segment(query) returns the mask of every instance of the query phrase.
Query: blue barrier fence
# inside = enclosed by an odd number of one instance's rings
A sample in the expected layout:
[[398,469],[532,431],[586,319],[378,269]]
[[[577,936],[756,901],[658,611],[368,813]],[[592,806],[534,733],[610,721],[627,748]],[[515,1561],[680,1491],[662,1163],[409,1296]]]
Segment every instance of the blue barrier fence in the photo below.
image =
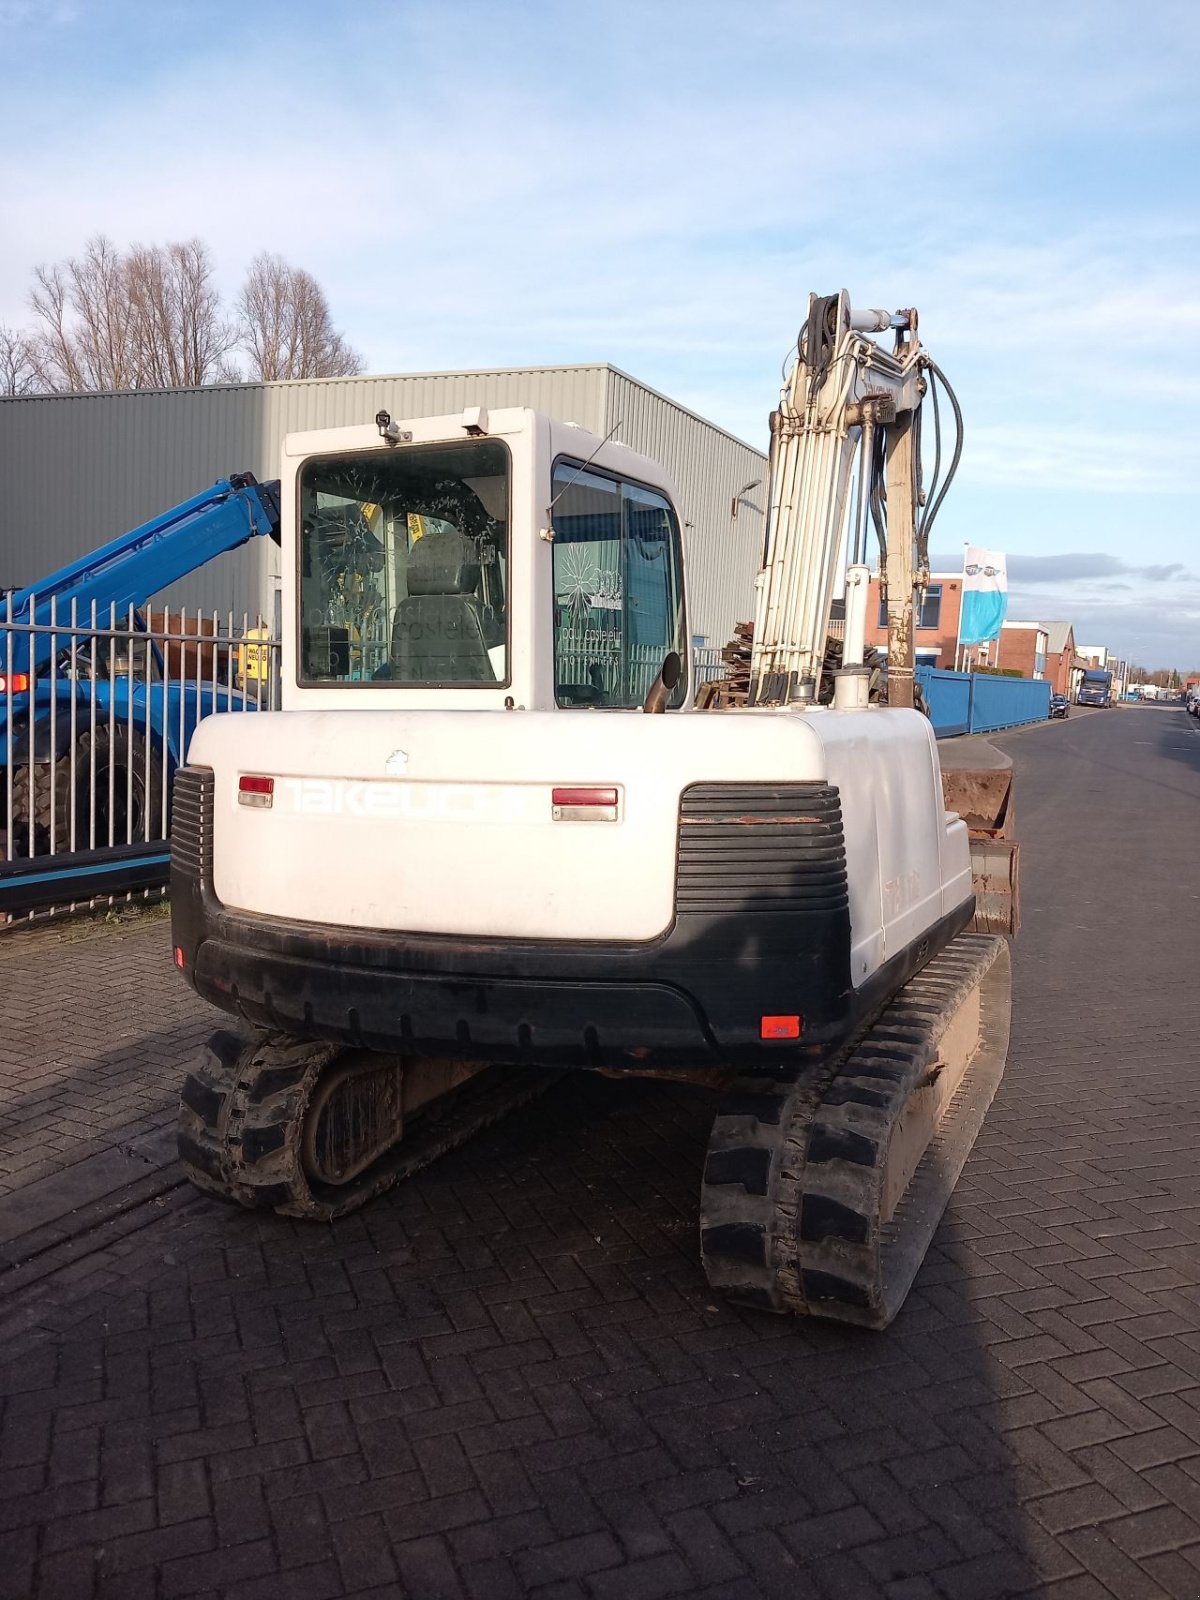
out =
[[970,732],[972,676],[968,674],[919,666],[916,670],[916,679],[923,690],[935,731],[940,738]]
[[992,732],[1043,720],[1048,716],[1051,687],[1048,681],[1019,679],[983,674],[969,674],[918,666],[915,676],[926,697],[937,737],[948,737],[959,734]]

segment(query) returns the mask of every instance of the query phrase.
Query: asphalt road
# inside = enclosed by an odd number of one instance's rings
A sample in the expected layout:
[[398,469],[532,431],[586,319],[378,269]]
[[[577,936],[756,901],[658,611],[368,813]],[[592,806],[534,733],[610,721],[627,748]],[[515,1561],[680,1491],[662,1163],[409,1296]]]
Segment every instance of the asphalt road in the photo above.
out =
[[1200,726],[1176,709],[1147,707],[1083,714],[1003,738],[1017,763],[1025,925],[1017,946],[1013,1045],[1005,1081],[906,1309],[886,1335],[795,1324],[727,1307],[706,1288],[696,1256],[696,1192],[712,1102],[682,1087],[575,1079],[347,1222],[324,1230],[233,1213],[177,1184],[163,1140],[182,1065],[210,1020],[171,972],[165,921],[0,940],[6,1032],[0,1047],[0,1233],[9,1266],[0,1303],[0,1596],[461,1597],[554,1600],[803,1597],[1198,1596],[1200,1588]]

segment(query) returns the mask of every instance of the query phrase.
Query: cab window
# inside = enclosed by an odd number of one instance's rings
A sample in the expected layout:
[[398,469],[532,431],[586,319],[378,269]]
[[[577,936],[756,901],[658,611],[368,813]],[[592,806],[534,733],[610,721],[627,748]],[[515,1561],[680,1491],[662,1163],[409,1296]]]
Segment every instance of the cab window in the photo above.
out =
[[[668,653],[675,651],[686,661],[682,571],[679,526],[672,506],[659,491],[560,461],[553,472],[553,548],[555,673],[557,703],[564,707],[632,708],[642,704]],[[687,692],[686,670],[668,704],[682,706]]]
[[310,684],[465,686],[502,685],[508,681],[508,451],[499,441],[480,440],[448,445],[418,445],[308,460],[300,471],[300,682]]

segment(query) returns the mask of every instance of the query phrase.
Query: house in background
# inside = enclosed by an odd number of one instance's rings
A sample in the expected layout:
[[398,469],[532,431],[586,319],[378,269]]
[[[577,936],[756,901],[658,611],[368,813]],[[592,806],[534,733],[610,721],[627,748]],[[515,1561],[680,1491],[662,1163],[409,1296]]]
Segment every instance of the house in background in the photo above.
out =
[[[915,617],[914,642],[916,664],[953,669],[956,663],[962,594],[962,574],[933,573]],[[867,613],[866,644],[886,654],[887,620],[878,577],[872,577]]]
[[1077,658],[1072,624],[1064,621],[1051,621],[1043,624],[1048,636],[1047,653],[1047,677],[1051,683],[1053,692],[1073,699],[1085,666],[1083,661]]
[[1035,622],[1006,622],[1002,626],[998,650],[994,664],[1002,671],[1017,672],[1024,678],[1042,680],[1047,678],[1048,644],[1048,631],[1045,625]]
[[[1077,647],[1071,622],[1004,622],[999,640],[960,649],[959,632],[962,598],[962,573],[933,573],[915,618],[915,655],[917,664],[970,671],[979,668],[1016,672],[1025,678],[1049,681],[1052,691],[1074,698],[1083,670],[1094,665],[1103,665],[1108,652],[1099,647]],[[888,631],[878,576],[871,578],[865,642],[885,654]],[[830,630],[836,633],[841,625],[842,610]]]

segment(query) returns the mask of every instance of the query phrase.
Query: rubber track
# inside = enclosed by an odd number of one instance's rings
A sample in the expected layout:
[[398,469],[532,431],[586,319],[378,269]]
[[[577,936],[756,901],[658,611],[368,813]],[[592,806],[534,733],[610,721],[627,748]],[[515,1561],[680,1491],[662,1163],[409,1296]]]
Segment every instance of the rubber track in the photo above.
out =
[[[702,1189],[701,1246],[709,1281],[732,1299],[764,1309],[885,1327],[900,1310],[1002,1076],[1008,1043],[1009,955],[1003,939],[967,933],[959,936],[901,991],[849,1054],[811,1075],[788,1081],[765,1075],[738,1081],[713,1124]],[[926,1080],[945,1027],[976,984],[982,984],[979,1046],[889,1223],[882,1222],[881,1209],[890,1137],[914,1091]]]
[[282,1034],[262,1033],[250,1041],[224,1029],[212,1036],[197,1067],[184,1081],[178,1119],[178,1151],[187,1174],[197,1187],[232,1204],[327,1222],[352,1211],[548,1088],[559,1073],[516,1066],[489,1067],[413,1119],[399,1142],[356,1180],[341,1187],[313,1189],[304,1173],[301,1152],[305,1112],[319,1076],[346,1052],[341,1045],[298,1041]]

